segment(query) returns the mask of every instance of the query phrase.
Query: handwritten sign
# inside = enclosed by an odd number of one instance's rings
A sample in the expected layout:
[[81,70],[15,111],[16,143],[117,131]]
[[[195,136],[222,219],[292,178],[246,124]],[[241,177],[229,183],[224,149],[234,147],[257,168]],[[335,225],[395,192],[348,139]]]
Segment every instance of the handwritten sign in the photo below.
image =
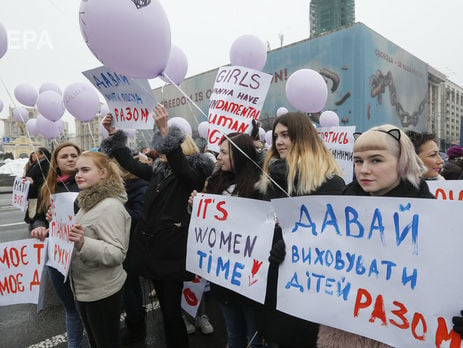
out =
[[208,283],[207,281],[199,276],[197,276],[191,281],[185,281],[182,293],[181,305],[182,309],[186,311],[191,317],[195,318],[205,290],[206,286]]
[[268,258],[272,240],[275,221],[272,207],[270,202],[218,195],[200,194],[195,197],[189,229],[186,266],[189,271],[217,284],[228,288],[263,304],[265,298],[266,282],[268,267]]
[[69,233],[72,226],[75,222],[74,206],[74,202],[78,194],[77,192],[67,192],[63,193],[53,194],[50,197],[52,215],[52,220],[49,225],[49,234],[48,257],[47,265],[48,265],[56,269],[63,274],[66,280],[69,270],[74,244],[73,242],[69,241]]
[[343,171],[343,178],[346,183],[350,183],[353,179],[353,151],[354,139],[353,134],[356,128],[355,126],[348,126],[344,127],[338,126],[340,127],[325,127],[317,128],[317,132],[327,148],[328,148]]
[[23,211],[26,211],[28,203],[27,199],[30,186],[30,182],[20,177],[16,177],[14,183],[13,182],[12,199],[12,205],[18,208]]
[[272,201],[283,231],[286,247],[286,257],[279,270],[278,294],[278,309],[298,317],[332,326],[378,340],[397,347],[415,347],[438,346],[444,342],[460,348],[460,336],[453,332],[451,318],[463,308],[463,271],[460,251],[463,240],[460,221],[454,217],[461,205],[456,202],[446,202],[428,199],[373,197],[326,196],[322,197],[299,197]]
[[45,262],[45,257],[46,243],[38,241],[37,239],[24,239],[0,244],[0,306],[24,303],[32,303],[37,304],[39,299],[40,280]]
[[138,79],[131,78],[116,72],[104,66],[83,72],[84,76],[101,92],[104,97],[113,116],[114,124],[115,128],[125,129],[129,128],[140,129],[153,129],[154,121],[154,108],[156,105],[156,101],[152,93],[148,80]]
[[209,112],[208,121],[209,125],[208,140],[208,149],[214,151],[219,152],[219,143],[223,135],[233,132],[237,132],[250,134],[252,129],[252,120],[258,120],[271,82],[272,76],[263,72],[239,66],[227,66],[219,68],[215,81],[213,91],[209,101]]
[[438,200],[442,200],[461,201],[463,200],[463,180],[428,180],[426,182],[431,192]]

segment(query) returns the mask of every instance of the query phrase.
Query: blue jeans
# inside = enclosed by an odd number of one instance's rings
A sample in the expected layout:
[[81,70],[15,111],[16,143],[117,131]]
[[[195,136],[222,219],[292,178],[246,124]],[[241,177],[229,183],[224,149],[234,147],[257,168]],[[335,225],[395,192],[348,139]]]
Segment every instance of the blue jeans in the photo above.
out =
[[66,317],[66,328],[67,332],[68,348],[83,348],[83,326],[74,297],[73,293],[70,286],[69,276],[65,283],[64,280],[64,276],[54,268],[47,266],[49,277],[56,294],[65,309]]
[[250,347],[263,347],[262,340],[260,336],[257,333],[255,309],[252,305],[237,303],[221,303],[222,312],[224,317],[228,338],[228,348],[242,348],[247,347],[250,341]]

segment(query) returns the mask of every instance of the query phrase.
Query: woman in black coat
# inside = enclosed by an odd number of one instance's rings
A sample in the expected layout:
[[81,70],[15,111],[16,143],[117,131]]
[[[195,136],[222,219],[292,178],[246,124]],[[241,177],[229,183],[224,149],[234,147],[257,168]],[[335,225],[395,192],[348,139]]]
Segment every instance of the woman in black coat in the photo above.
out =
[[[264,162],[264,173],[258,185],[266,200],[291,196],[316,195],[340,195],[345,187],[344,181],[340,176],[340,170],[334,158],[324,145],[307,115],[302,113],[288,113],[277,118],[273,126],[272,145]],[[276,310],[276,296],[278,273],[278,269],[285,256],[285,246],[282,236],[282,231],[277,223],[274,233],[272,250],[269,259],[270,263],[267,284],[265,304],[258,316],[258,325],[266,341],[281,347],[315,347],[317,339],[319,325],[287,314]]]
[[201,191],[207,178],[213,171],[213,162],[200,152],[193,140],[176,127],[169,128],[167,124],[168,114],[164,106],[159,103],[155,109],[155,122],[158,130],[153,139],[153,147],[160,155],[152,167],[134,160],[129,149],[125,145],[126,137],[122,131],[115,132],[111,126],[112,116],[108,114],[103,123],[111,136],[101,144],[101,150],[116,158],[120,165],[128,171],[142,179],[150,181],[145,197],[142,217],[137,227],[136,240],[137,256],[139,256],[139,271],[143,277],[152,279],[160,304],[163,315],[167,347],[188,347],[188,338],[181,312],[181,299],[184,279],[187,275],[185,270],[187,237],[189,220],[187,209],[189,195],[194,190]]

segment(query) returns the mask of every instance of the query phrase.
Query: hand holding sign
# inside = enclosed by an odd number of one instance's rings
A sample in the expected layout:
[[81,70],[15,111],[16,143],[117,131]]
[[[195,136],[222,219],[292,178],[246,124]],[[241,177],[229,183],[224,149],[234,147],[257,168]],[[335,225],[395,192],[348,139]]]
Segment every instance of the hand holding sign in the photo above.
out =
[[77,223],[72,226],[72,227],[70,231],[69,238],[70,241],[74,242],[74,245],[76,249],[80,251],[84,243],[84,229],[82,225]]
[[35,228],[31,231],[31,237],[34,238],[38,239],[43,242],[48,235],[48,229],[42,226]]

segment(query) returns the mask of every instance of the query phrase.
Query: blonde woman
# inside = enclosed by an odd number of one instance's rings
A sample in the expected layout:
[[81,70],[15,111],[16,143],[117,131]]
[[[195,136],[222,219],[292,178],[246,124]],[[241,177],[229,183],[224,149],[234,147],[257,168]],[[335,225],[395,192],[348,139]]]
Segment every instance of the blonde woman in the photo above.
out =
[[[265,199],[270,199],[291,196],[314,195],[341,195],[345,185],[344,181],[340,176],[340,169],[330,152],[324,145],[307,115],[302,113],[291,112],[277,118],[273,127],[272,145],[265,159],[263,169],[265,174],[257,184]],[[258,317],[258,322],[261,332],[266,340],[281,347],[314,347],[316,344],[319,325],[286,314],[276,310],[276,292],[279,264],[283,261],[285,254],[285,246],[282,236],[281,228],[277,225],[275,229],[272,248],[269,259],[270,263],[265,304],[263,310]],[[269,180],[269,175],[273,180]]]
[[127,200],[127,196],[117,164],[111,161],[106,155],[96,152],[85,152],[79,158],[76,165],[77,170],[76,179],[80,192],[77,198],[80,209],[76,216],[76,223],[72,226],[69,236],[70,241],[74,241],[74,250],[71,262],[71,278],[73,291],[78,304],[83,323],[85,327],[91,347],[118,347],[120,343],[119,336],[119,319],[122,302],[122,290],[126,277],[123,265],[129,242],[131,218],[124,205]]

